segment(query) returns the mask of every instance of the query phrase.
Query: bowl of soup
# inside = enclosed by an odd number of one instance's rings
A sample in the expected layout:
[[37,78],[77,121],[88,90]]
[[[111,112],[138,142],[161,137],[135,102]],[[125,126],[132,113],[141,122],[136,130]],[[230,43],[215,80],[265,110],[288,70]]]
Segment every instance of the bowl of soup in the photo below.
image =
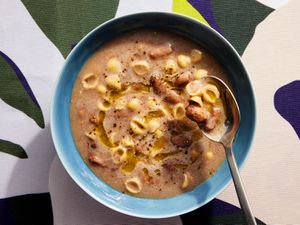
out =
[[88,34],[76,45],[67,58],[58,80],[51,107],[51,127],[52,137],[60,160],[71,177],[84,191],[96,200],[112,209],[129,215],[146,218],[165,218],[187,213],[205,204],[217,196],[230,182],[231,178],[225,157],[223,146],[208,139],[202,134],[202,130],[223,133],[226,120],[225,104],[216,85],[204,82],[203,77],[212,75],[221,78],[231,87],[240,107],[241,117],[240,127],[233,148],[238,166],[241,167],[248,155],[255,127],[255,102],[250,80],[239,56],[230,43],[214,30],[191,18],[177,14],[152,12],[129,15],[111,20],[99,26]]

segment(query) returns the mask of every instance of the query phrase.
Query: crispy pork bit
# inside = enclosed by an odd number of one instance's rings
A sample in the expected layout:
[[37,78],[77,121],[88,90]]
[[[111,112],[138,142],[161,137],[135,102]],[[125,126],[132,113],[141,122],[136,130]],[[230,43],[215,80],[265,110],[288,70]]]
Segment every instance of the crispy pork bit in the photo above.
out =
[[207,110],[196,105],[190,104],[190,105],[186,107],[186,114],[188,118],[194,121],[199,124],[207,123],[205,122],[210,118],[210,114]]
[[96,114],[92,114],[89,119],[90,123],[97,125],[99,125],[100,121],[97,115]]
[[191,104],[187,107],[186,108],[186,114],[188,118],[196,122],[197,123],[207,131],[211,131],[212,130],[216,127],[217,123],[220,118],[221,112],[220,108],[216,107],[213,108],[213,110],[212,114],[205,109],[200,107],[196,105]]
[[182,101],[182,97],[175,91],[173,90],[167,89],[165,98],[166,100],[167,101],[173,104],[180,103]]
[[206,131],[210,131],[212,130],[216,127],[217,121],[216,117],[214,116],[209,117],[206,121],[205,126],[204,124],[204,128]]
[[221,114],[221,109],[218,107],[213,107],[212,113],[211,117],[207,120],[205,125],[204,128],[205,130],[209,131],[213,130],[216,126],[219,120],[220,120]]
[[152,49],[150,53],[150,56],[155,59],[161,57],[168,55],[172,53],[172,47],[170,43],[164,43],[166,44],[162,44]]
[[169,120],[167,124],[168,124],[168,128],[171,132],[173,134],[179,134],[183,132],[188,131],[194,130],[198,128],[198,126],[190,120],[186,118],[185,119],[177,120]]
[[187,137],[183,135],[175,135],[171,137],[171,142],[175,145],[179,147],[188,147],[192,144],[192,140]]
[[170,103],[174,104],[178,103],[182,101],[182,97],[175,91],[168,88],[167,83],[157,76],[151,76],[150,80],[150,84],[153,86],[154,92],[158,95],[165,97],[166,101],[170,102]]
[[102,159],[98,156],[94,154],[90,154],[88,160],[89,158],[89,161],[95,165],[97,165],[103,167],[104,167],[104,164]]
[[157,76],[151,76],[150,80],[150,84],[153,86],[154,92],[158,95],[165,95],[166,93],[167,88],[167,84],[160,78]]
[[187,84],[188,83],[193,80],[193,78],[191,72],[185,72],[181,74],[175,79],[174,84],[176,86],[183,86]]
[[218,107],[213,107],[213,112],[212,113],[215,118],[216,116],[217,121],[220,119],[221,115],[221,109]]
[[177,169],[175,165],[167,163],[163,164],[162,163],[162,167],[167,170],[167,171],[172,173],[177,171]]

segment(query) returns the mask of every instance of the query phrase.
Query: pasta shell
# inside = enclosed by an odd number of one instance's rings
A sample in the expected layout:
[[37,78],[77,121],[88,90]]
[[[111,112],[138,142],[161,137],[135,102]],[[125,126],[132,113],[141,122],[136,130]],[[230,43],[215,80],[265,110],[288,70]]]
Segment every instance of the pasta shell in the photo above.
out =
[[132,130],[134,133],[139,135],[143,134],[147,132],[147,127],[145,123],[143,118],[137,116],[135,117],[134,117],[130,123],[130,126]]
[[197,103],[201,108],[203,106],[203,102],[201,97],[199,96],[192,96],[189,100],[192,102]]
[[185,108],[183,104],[181,103],[179,103],[175,105],[172,109],[172,114],[175,119],[183,119],[181,118],[185,117]]
[[192,63],[199,63],[197,62],[201,61],[202,57],[202,53],[201,51],[196,49],[192,49],[191,52],[191,59]]
[[183,55],[178,55],[177,60],[178,65],[182,68],[184,68],[188,67],[191,63],[191,58],[189,56]]
[[109,101],[105,99],[101,99],[101,101],[100,99],[97,106],[99,110],[100,109],[102,111],[106,111],[110,109],[111,105],[110,101]]
[[198,80],[196,80],[189,82],[186,86],[186,92],[191,96],[200,95],[202,92],[202,86],[203,86],[202,82]]
[[147,61],[143,60],[139,60],[141,61],[137,61],[133,63],[132,64],[133,71],[138,75],[141,76],[148,74],[148,73],[150,69],[150,67]]
[[165,65],[164,70],[164,72],[167,74],[171,74],[169,75],[176,73],[177,69],[177,64],[174,60],[170,59],[168,60],[167,61]]
[[88,73],[84,75],[82,80],[82,84],[85,89],[90,89],[95,88],[98,84],[98,77],[93,73]]
[[110,72],[115,73],[119,73],[121,70],[121,66],[122,66],[120,61],[116,58],[111,58],[107,63],[107,70]]
[[121,84],[119,76],[116,74],[110,74],[112,75],[108,75],[105,79],[108,86],[109,87],[113,89],[120,90],[121,88]]
[[220,93],[218,89],[215,85],[211,84],[207,84],[203,86],[202,91],[204,101],[211,103],[215,103],[218,98],[220,97]]
[[197,70],[194,74],[194,78],[198,80],[202,78],[203,77],[207,76],[208,75],[208,71],[204,69],[201,69]]
[[142,189],[142,187],[140,179],[136,177],[134,177],[125,181],[125,186],[126,190],[130,192],[131,193],[135,194],[140,192]]

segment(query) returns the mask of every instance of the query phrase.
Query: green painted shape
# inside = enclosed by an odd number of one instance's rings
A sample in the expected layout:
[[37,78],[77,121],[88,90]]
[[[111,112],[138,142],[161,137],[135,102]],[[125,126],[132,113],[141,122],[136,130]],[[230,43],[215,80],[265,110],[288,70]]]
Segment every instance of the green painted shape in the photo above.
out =
[[24,158],[28,158],[28,157],[25,151],[21,146],[5,140],[1,140],[0,138],[0,152],[2,152],[16,156],[16,157],[24,159]]
[[229,40],[236,49],[241,56],[252,38],[254,34],[256,26],[270,14],[274,10],[260,3],[255,0],[228,0],[224,1],[216,0],[211,0],[212,4],[213,12],[215,19],[217,23],[220,27],[223,34],[225,38]]
[[117,10],[119,0],[82,0],[78,1],[70,0],[62,0],[58,1],[52,0],[41,0],[37,1],[27,0],[21,0],[33,18],[42,30],[47,36],[59,49],[64,57],[66,57],[70,51],[72,46],[77,43],[90,31],[102,23],[114,17]]
[[23,86],[20,82],[11,66],[0,56],[0,98],[9,105],[23,112],[28,116],[34,120],[41,128],[45,127],[43,115],[41,109],[35,104],[27,93]]

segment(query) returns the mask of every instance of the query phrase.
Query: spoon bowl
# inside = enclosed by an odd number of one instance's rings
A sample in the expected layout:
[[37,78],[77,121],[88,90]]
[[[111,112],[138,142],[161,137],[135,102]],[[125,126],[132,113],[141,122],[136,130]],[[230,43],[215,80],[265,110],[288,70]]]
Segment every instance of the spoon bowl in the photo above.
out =
[[257,225],[256,221],[249,204],[241,178],[239,174],[239,171],[233,154],[232,147],[234,141],[240,124],[240,112],[238,104],[232,92],[225,82],[219,78],[214,76],[206,76],[201,79],[206,83],[210,83],[216,85],[220,93],[220,97],[223,101],[223,105],[226,119],[223,125],[223,132],[206,131],[202,129],[203,134],[213,141],[220,143],[224,146],[225,151],[227,160],[233,180],[238,198],[246,220],[248,225]]
[[226,119],[223,125],[223,133],[218,130],[219,131],[215,132],[213,131],[215,130],[209,131],[202,130],[205,136],[206,136],[213,141],[222,143],[225,146],[230,147],[235,138],[237,132],[240,124],[240,112],[238,104],[232,92],[228,86],[227,87],[226,83],[219,78],[214,76],[206,76],[201,79],[206,83],[210,83],[216,85],[220,93],[220,98],[223,99],[223,103],[224,109],[226,115]]

